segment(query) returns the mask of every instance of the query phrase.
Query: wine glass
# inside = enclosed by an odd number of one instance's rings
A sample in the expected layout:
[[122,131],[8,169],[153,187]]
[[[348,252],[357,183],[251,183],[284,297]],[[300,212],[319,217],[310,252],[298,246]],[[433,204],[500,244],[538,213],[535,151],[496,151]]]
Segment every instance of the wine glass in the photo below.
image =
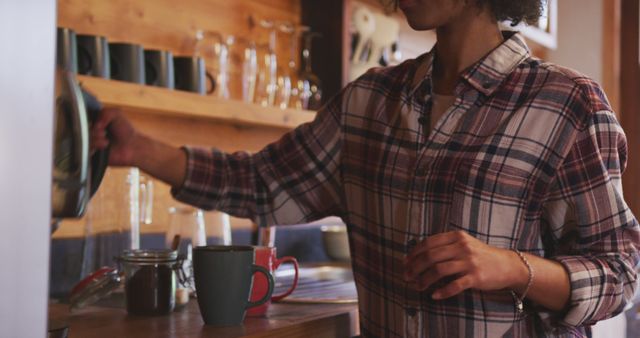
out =
[[311,52],[313,39],[321,36],[318,32],[303,31],[303,37],[304,43],[302,53],[301,67],[298,76],[298,82],[297,86],[300,93],[299,94],[300,108],[305,109],[316,110],[320,108],[322,101],[322,83],[319,77],[313,72],[311,62]]

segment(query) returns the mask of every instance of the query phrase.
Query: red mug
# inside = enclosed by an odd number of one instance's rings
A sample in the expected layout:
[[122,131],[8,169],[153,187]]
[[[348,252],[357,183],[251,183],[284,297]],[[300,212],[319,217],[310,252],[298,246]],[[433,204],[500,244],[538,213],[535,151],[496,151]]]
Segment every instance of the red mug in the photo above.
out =
[[[298,282],[298,262],[294,257],[288,256],[276,258],[276,247],[256,246],[255,249],[255,264],[266,268],[275,277],[274,273],[282,263],[289,262],[293,264],[295,270],[295,274],[293,282],[290,288],[285,292],[279,295],[272,296],[271,300],[262,305],[251,308],[247,310],[247,316],[263,316],[266,312],[268,307],[272,301],[278,301],[290,295],[296,287]],[[260,299],[265,294],[268,287],[268,282],[265,276],[256,273],[253,278],[253,283],[250,300],[252,301]]]

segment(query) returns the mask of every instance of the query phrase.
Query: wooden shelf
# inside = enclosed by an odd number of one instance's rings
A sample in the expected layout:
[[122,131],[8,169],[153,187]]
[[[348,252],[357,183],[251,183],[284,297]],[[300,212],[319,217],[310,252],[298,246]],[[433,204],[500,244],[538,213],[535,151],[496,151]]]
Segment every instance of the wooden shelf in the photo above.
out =
[[265,107],[233,100],[225,100],[209,96],[204,96],[189,92],[136,84],[87,76],[78,75],[78,79],[82,86],[95,95],[107,107],[118,107],[124,110],[178,117],[213,119],[236,125],[259,126],[278,128],[292,129],[303,123],[311,121],[315,116],[315,112],[306,110],[288,109],[282,109],[274,107]]

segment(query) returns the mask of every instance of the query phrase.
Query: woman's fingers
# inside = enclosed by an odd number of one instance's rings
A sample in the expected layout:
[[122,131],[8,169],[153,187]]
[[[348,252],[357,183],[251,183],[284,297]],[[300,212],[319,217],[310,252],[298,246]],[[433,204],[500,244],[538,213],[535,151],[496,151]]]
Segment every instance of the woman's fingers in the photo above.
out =
[[405,265],[405,279],[409,280],[413,280],[415,279],[434,265],[438,263],[454,259],[462,253],[460,247],[456,242],[452,244],[449,244],[442,247],[433,249],[408,259]]
[[417,279],[417,284],[419,290],[423,291],[427,289],[432,285],[443,278],[455,275],[463,275],[468,272],[468,262],[461,260],[456,260],[452,261],[449,261],[438,263],[434,265],[429,269],[420,275]]
[[429,236],[417,245],[407,256],[407,261],[411,260],[415,257],[429,251],[429,250],[436,249],[443,246],[464,240],[465,236],[470,236],[463,231],[448,231],[450,232],[441,233]]
[[472,275],[468,274],[454,280],[443,287],[436,290],[432,293],[432,298],[437,300],[449,298],[459,294],[465,290],[470,289],[474,284],[474,279]]

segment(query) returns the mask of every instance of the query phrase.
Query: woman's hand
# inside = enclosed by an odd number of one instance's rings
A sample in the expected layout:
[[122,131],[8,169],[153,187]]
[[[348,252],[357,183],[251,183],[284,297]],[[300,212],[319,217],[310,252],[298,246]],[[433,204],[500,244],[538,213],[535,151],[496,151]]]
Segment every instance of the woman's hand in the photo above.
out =
[[187,154],[182,150],[146,136],[136,131],[132,125],[124,116],[119,109],[105,108],[98,119],[91,128],[90,137],[92,151],[103,149],[110,146],[109,164],[116,166],[135,166],[156,178],[161,180],[173,187],[178,188],[183,184],[187,168]]
[[99,118],[92,126],[90,132],[91,151],[105,149],[110,145],[109,164],[119,166],[135,166],[136,154],[136,145],[139,135],[131,124],[123,115],[119,109],[111,108],[106,108],[102,110]]
[[488,291],[492,290],[509,289],[516,291],[524,291],[528,280],[528,269],[515,252],[490,246],[475,238],[463,231],[453,231],[430,236],[416,246],[408,255],[405,262],[405,279],[409,282],[416,282],[418,290],[424,291],[445,277],[451,281],[433,292],[432,297],[436,299],[442,299],[454,296],[468,289],[475,289]]

